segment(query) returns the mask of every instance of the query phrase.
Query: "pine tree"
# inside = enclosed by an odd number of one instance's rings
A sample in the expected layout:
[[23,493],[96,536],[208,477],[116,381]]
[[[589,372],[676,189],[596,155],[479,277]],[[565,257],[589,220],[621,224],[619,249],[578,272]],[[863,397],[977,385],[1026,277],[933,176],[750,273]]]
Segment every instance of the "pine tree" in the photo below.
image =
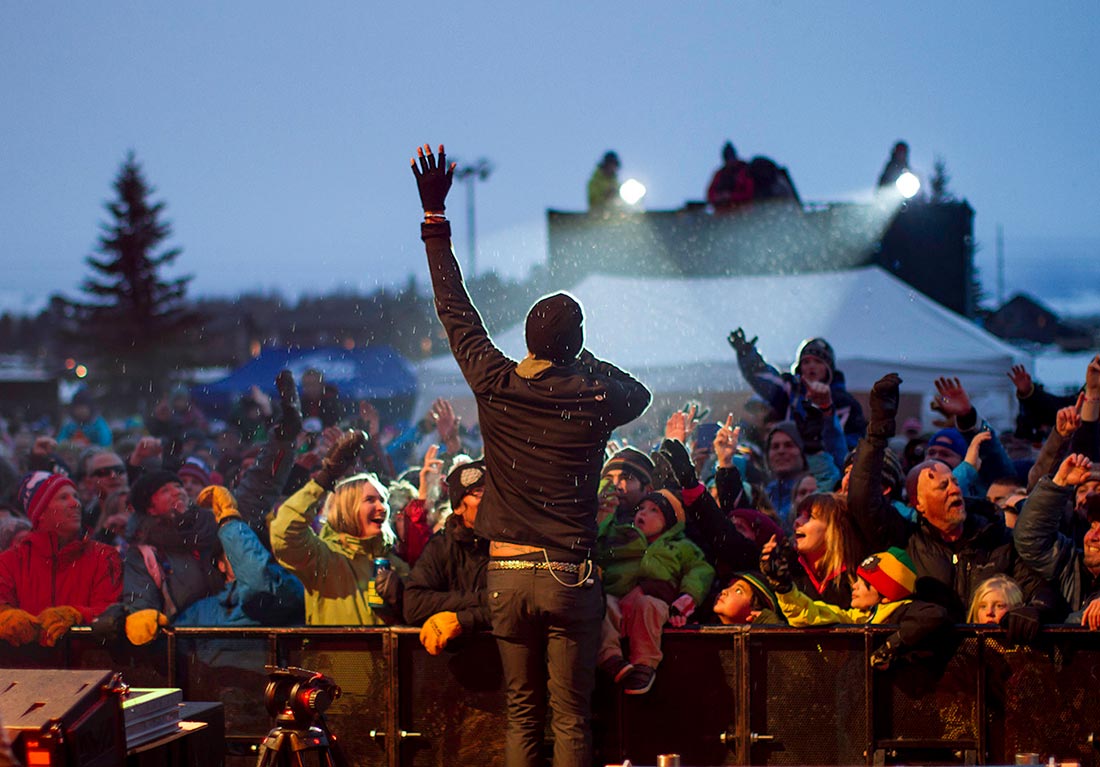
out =
[[946,160],[941,156],[936,155],[933,167],[933,175],[930,182],[931,188],[930,200],[934,203],[942,203],[954,201],[954,196],[948,188],[951,178],[947,171]]
[[166,281],[160,271],[174,262],[182,251],[176,247],[157,251],[171,235],[171,225],[161,219],[165,204],[149,200],[155,190],[147,184],[133,153],[129,152],[113,184],[117,197],[104,205],[112,219],[102,226],[97,253],[84,258],[94,273],[83,281],[82,290],[93,298],[86,303],[70,302],[68,340],[83,348],[94,364],[89,366],[99,386],[109,398],[127,403],[130,410],[165,387],[171,371],[185,361],[180,355],[183,333],[200,323],[200,316],[187,307],[184,299],[189,276]]

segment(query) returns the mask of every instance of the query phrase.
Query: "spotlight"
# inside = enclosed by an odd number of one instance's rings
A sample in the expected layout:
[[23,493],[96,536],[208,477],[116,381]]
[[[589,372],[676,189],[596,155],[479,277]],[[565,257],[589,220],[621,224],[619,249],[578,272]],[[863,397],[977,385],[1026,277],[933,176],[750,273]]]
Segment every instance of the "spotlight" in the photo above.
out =
[[907,170],[899,176],[895,182],[896,188],[903,198],[910,199],[916,195],[920,188],[920,182],[916,175]]
[[620,196],[627,204],[632,206],[637,204],[645,195],[647,190],[643,184],[635,179],[631,178],[624,182],[620,187],[619,192]]

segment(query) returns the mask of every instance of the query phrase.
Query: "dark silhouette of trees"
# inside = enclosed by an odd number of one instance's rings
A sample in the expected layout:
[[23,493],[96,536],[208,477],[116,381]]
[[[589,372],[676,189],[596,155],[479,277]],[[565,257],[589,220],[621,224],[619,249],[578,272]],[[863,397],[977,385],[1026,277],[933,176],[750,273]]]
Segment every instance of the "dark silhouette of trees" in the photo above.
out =
[[186,304],[185,293],[190,276],[166,280],[161,271],[174,262],[182,251],[178,248],[161,248],[172,232],[170,224],[162,219],[165,203],[150,200],[154,190],[146,181],[132,151],[122,164],[113,186],[117,197],[105,205],[111,219],[103,225],[96,254],[85,258],[93,273],[83,281],[82,290],[89,298],[86,302],[68,301],[62,318],[65,340],[91,362],[88,382],[122,400],[132,410],[141,400],[147,402],[166,385],[172,370],[192,362],[182,341],[187,331],[198,324],[201,316]]

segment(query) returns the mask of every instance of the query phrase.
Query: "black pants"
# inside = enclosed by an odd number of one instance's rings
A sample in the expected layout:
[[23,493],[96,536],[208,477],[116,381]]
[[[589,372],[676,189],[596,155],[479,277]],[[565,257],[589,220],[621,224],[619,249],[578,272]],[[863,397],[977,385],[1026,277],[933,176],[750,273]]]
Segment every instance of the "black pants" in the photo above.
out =
[[505,753],[505,767],[535,767],[540,764],[539,754],[545,729],[547,691],[552,714],[551,725],[554,736],[553,767],[592,767],[591,702],[604,605],[601,585],[595,575],[578,588],[562,585],[577,582],[577,575],[540,570],[488,571],[487,580],[494,635],[497,640],[507,687],[508,716]]

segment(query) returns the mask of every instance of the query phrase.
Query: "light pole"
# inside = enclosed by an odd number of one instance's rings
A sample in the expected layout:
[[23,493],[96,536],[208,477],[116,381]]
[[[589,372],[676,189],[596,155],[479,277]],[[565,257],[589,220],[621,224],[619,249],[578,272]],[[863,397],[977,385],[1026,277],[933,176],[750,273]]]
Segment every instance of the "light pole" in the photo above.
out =
[[476,181],[484,181],[491,175],[493,168],[490,162],[484,158],[480,158],[472,164],[459,165],[455,172],[456,179],[465,181],[467,186],[467,205],[469,264],[470,279],[476,277],[477,271],[477,248],[475,222],[475,187]]

